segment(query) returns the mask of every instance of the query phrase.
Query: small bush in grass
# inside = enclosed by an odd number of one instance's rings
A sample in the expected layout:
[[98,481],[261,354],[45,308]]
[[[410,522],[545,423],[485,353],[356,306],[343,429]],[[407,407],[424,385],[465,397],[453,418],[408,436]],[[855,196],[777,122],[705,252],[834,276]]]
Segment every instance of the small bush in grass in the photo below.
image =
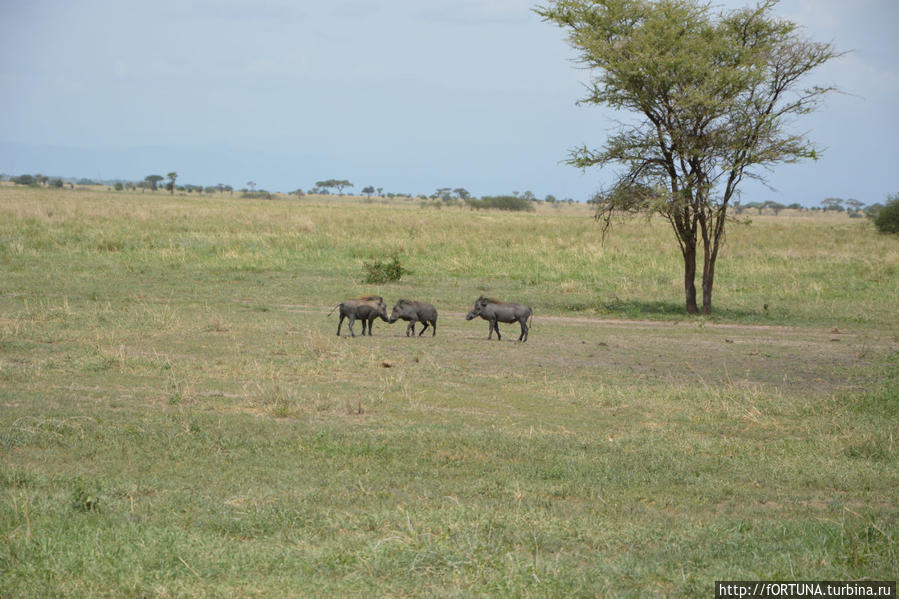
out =
[[888,233],[899,234],[899,193],[888,196],[888,200],[884,206],[879,209],[874,219],[874,223],[878,230],[883,233]]
[[70,497],[72,509],[81,512],[96,512],[100,510],[99,485],[95,483],[91,484],[86,483],[83,479],[79,478],[75,482],[74,488]]
[[398,281],[404,274],[408,274],[409,270],[402,265],[399,259],[399,255],[394,253],[389,262],[382,262],[377,257],[374,261],[364,264],[364,268],[366,272],[365,282],[377,284]]

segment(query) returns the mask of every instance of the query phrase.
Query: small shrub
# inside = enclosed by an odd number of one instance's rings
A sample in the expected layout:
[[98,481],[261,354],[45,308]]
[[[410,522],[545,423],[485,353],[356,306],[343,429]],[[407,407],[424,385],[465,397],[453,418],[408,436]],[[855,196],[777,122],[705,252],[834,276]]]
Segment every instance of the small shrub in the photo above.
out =
[[83,479],[80,478],[75,481],[75,485],[71,495],[71,508],[80,512],[97,512],[100,508],[99,487],[96,483],[89,486]]
[[372,262],[363,264],[366,272],[365,283],[372,283],[377,284],[390,282],[400,280],[403,275],[410,271],[401,264],[398,254],[394,254],[389,262],[381,262],[381,259],[376,259]]
[[888,196],[888,200],[884,206],[878,210],[874,220],[874,224],[881,233],[886,233],[899,234],[899,193]]

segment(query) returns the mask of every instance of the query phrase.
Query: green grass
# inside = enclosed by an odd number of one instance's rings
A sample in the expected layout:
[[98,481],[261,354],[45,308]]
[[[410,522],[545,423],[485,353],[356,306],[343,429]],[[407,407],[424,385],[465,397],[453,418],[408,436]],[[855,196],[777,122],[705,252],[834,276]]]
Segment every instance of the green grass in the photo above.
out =
[[[684,317],[679,256],[662,221],[624,223],[603,245],[587,208],[542,208],[535,215],[427,209],[410,204],[196,198],[149,194],[0,189],[0,596],[170,597],[295,596],[710,596],[715,579],[895,579],[899,524],[897,449],[899,342],[895,304],[899,242],[850,219],[778,217],[732,228],[720,263],[713,318]],[[431,301],[440,311],[437,337],[405,338],[405,324],[376,323],[374,338],[336,338],[336,317],[325,314],[342,299],[366,293]],[[463,315],[481,292],[534,305],[536,321],[527,344],[516,343],[516,325],[502,325],[503,342],[487,342],[485,321],[464,322]],[[396,284],[364,285],[364,264],[397,253],[411,272]]]
[[[470,304],[479,290],[533,302],[544,313],[614,315],[644,318],[682,318],[683,309],[682,261],[666,222],[634,220],[615,229],[604,244],[587,207],[543,208],[537,215],[471,211],[467,209],[423,210],[413,204],[329,203],[176,197],[148,194],[79,193],[3,188],[3,209],[11,217],[4,229],[0,260],[8,268],[6,287],[10,292],[26,292],[41,272],[56,296],[100,298],[111,291],[95,284],[93,275],[103,273],[117,279],[126,298],[139,293],[138,282],[166,286],[179,295],[196,286],[231,300],[249,294],[275,302],[326,304],[348,292],[365,291],[365,264],[397,254],[412,274],[399,284],[379,287],[383,293],[420,293],[447,304]],[[895,317],[887,298],[895,297],[898,261],[895,238],[875,234],[870,223],[841,217],[815,218],[762,216],[751,226],[731,224],[728,242],[719,261],[714,299],[716,317],[733,321],[816,324],[833,320],[874,325]]]

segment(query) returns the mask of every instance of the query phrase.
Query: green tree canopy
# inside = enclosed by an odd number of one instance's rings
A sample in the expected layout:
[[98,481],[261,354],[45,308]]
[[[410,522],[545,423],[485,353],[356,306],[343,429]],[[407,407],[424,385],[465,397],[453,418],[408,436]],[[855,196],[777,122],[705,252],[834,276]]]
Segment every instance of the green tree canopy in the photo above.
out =
[[10,180],[15,183],[20,185],[24,185],[33,186],[38,184],[37,179],[32,175],[28,174],[24,174],[13,178]]
[[763,207],[769,209],[773,211],[776,216],[783,210],[787,207],[783,204],[772,200],[768,200],[763,203]]
[[471,197],[470,192],[465,188],[458,187],[460,188],[454,188],[453,192],[457,197],[464,201]]
[[844,211],[843,204],[844,200],[841,198],[834,198],[826,198],[820,202],[825,211],[833,210],[834,211]]
[[327,179],[329,180],[318,181],[315,185],[320,188],[327,190],[331,188],[336,188],[339,195],[341,193],[344,187],[353,187],[353,184],[349,180]]
[[535,9],[539,15],[565,29],[581,63],[593,73],[587,96],[579,103],[602,105],[634,114],[599,150],[583,146],[572,151],[568,163],[581,168],[615,166],[620,169],[616,182],[594,198],[598,216],[607,230],[615,213],[658,213],[669,221],[684,258],[686,311],[698,314],[695,280],[697,253],[702,250],[702,313],[711,313],[715,262],[724,234],[729,205],[744,179],[764,179],[763,172],[777,164],[816,157],[818,149],[803,136],[786,130],[795,117],[814,110],[822,96],[834,88],[814,86],[802,89],[799,82],[811,71],[837,55],[832,45],[807,41],[798,34],[798,25],[772,16],[776,0],[761,1],[756,7],[716,13],[710,4],[693,0],[556,0]]
[[899,234],[899,193],[895,193],[887,197],[886,205],[880,206],[874,217],[874,224],[881,233]]
[[852,212],[859,212],[865,204],[862,202],[854,198],[850,198],[845,200],[845,204],[849,207],[847,208]]
[[164,179],[161,175],[153,174],[145,177],[144,181],[148,184],[153,191],[157,190],[158,183]]

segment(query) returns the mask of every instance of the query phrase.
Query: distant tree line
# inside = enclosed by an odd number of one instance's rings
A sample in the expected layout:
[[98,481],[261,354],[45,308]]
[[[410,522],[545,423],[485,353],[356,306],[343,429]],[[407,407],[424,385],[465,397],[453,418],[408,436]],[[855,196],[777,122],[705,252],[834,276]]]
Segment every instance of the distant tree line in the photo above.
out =
[[859,218],[865,216],[873,217],[876,213],[883,205],[878,203],[867,206],[862,202],[853,198],[846,199],[830,197],[821,201],[819,209],[825,212],[831,211],[836,212],[845,212],[852,218]]
[[797,212],[844,212],[851,218],[861,218],[867,216],[871,216],[883,206],[879,203],[868,205],[853,198],[847,199],[829,197],[821,201],[818,206],[806,207],[798,203],[793,203],[786,205],[775,201],[755,202],[744,203],[734,202],[733,207],[736,214],[741,215],[748,212],[760,215],[765,213],[778,215],[784,210],[789,210]]
[[422,207],[438,208],[456,206],[466,206],[475,210],[492,209],[511,211],[534,211],[536,204],[543,203],[559,206],[565,203],[573,204],[574,200],[570,198],[560,201],[550,194],[543,199],[537,198],[534,193],[529,190],[524,192],[514,191],[509,194],[477,198],[473,196],[464,188],[440,187],[421,203]]
[[535,211],[534,200],[528,199],[521,196],[507,195],[500,196],[486,196],[479,199],[470,198],[466,200],[466,204],[473,209],[477,210],[488,209],[493,209],[507,211]]
[[57,177],[52,178],[42,174],[37,174],[33,175],[29,174],[24,174],[17,176],[10,176],[8,181],[21,185],[38,187],[39,186],[62,188],[65,184],[62,178]]
[[[177,184],[178,172],[172,171],[165,176],[158,174],[151,174],[138,181],[121,180],[104,180],[51,178],[41,174],[13,176],[0,175],[0,180],[6,179],[20,185],[61,187],[65,185],[104,186],[117,191],[158,191],[162,189],[169,192],[218,194],[239,191],[242,197],[269,199],[274,197],[273,193],[263,189],[257,189],[256,181],[248,181],[244,187],[237,190],[232,186],[221,183],[208,186],[189,184]],[[361,188],[361,194],[370,200],[373,195],[384,198],[430,198],[429,206],[468,206],[476,209],[495,208],[507,210],[514,209],[533,209],[532,203],[545,203],[555,205],[575,203],[573,199],[558,200],[551,193],[541,200],[530,191],[523,192],[513,191],[511,195],[489,196],[480,199],[474,198],[465,187],[454,187],[439,188],[429,195],[387,192],[381,187],[367,185]],[[345,190],[356,186],[348,179],[331,179],[318,180],[308,191],[298,188],[288,194],[300,198],[308,195],[343,195]]]
[[[571,197],[559,201],[552,193],[539,200],[531,190],[522,192],[514,191],[507,195],[487,196],[476,198],[464,187],[441,187],[425,197],[419,194],[385,192],[381,186],[365,185],[360,191],[368,200],[374,195],[384,198],[408,198],[423,197],[422,206],[437,208],[455,206],[466,206],[474,210],[491,209],[510,211],[533,211],[538,203],[556,206],[575,203]],[[139,181],[52,177],[42,174],[0,175],[0,179],[24,186],[58,188],[80,186],[104,186],[117,191],[157,191],[162,187],[171,194],[175,192],[205,194],[232,194],[235,190],[232,186],[222,183],[206,186],[190,184],[177,185],[178,172],[172,171],[165,176],[152,174]],[[771,214],[778,215],[785,210],[797,212],[830,212],[845,213],[851,218],[868,218],[875,221],[884,208],[889,207],[893,212],[899,193],[887,197],[887,205],[878,202],[868,205],[854,198],[829,197],[821,200],[818,206],[806,207],[798,203],[784,204],[772,201],[742,203],[738,201],[733,204],[734,211],[737,215],[750,214]],[[334,189],[341,196],[345,189],[354,187],[353,183],[345,179],[327,179],[316,182],[306,193],[299,187],[288,194],[301,198],[308,194],[315,195],[330,195]],[[246,187],[239,189],[242,198],[272,199],[275,194],[263,189],[256,189],[258,183],[248,180]],[[586,203],[593,203],[596,199],[591,199]]]
[[175,171],[169,173],[164,177],[160,175],[149,175],[140,181],[117,180],[104,180],[85,178],[50,177],[40,174],[26,174],[15,176],[0,174],[0,181],[5,180],[21,185],[39,187],[50,187],[61,188],[67,186],[71,188],[75,186],[103,186],[117,191],[132,190],[148,190],[155,191],[160,189],[160,183],[166,179],[169,180],[161,187],[173,194],[175,191],[191,193],[220,193],[227,192],[232,193],[234,190],[232,186],[220,183],[213,186],[207,186],[188,184],[176,185],[178,175]]

